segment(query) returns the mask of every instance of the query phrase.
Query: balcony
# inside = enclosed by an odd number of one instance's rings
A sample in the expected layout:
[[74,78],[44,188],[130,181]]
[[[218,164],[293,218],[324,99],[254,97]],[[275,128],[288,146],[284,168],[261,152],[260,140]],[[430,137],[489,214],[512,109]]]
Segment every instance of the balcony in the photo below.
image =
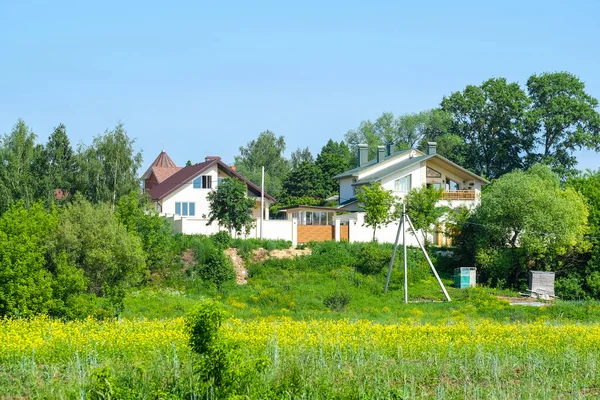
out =
[[450,200],[448,201],[458,200],[475,201],[477,198],[477,190],[445,190],[442,196],[442,200]]

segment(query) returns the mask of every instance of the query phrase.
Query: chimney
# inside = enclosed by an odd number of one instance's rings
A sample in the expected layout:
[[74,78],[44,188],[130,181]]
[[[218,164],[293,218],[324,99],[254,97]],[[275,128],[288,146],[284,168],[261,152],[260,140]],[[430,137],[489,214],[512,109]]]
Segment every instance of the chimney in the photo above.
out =
[[377,147],[377,163],[378,163],[384,160],[385,154],[385,146],[381,146],[383,145]]
[[234,171],[237,171],[237,167],[234,165],[233,164],[230,168]]
[[432,155],[436,154],[436,150],[437,144],[436,142],[428,142],[428,149],[427,154]]
[[368,145],[366,144],[358,144],[358,167],[360,167],[364,165],[368,162]]
[[386,154],[387,156],[391,156],[392,148],[392,142],[387,142],[386,145]]

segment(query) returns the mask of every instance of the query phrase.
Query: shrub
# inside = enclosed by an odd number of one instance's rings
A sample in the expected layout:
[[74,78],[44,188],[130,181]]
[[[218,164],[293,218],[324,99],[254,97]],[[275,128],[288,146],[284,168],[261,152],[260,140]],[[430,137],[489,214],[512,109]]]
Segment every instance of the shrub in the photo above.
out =
[[341,291],[337,291],[328,296],[324,300],[323,304],[331,310],[331,311],[340,312],[344,311],[346,307],[350,301],[350,296],[346,293]]
[[570,276],[564,277],[557,279],[555,283],[555,287],[556,293],[558,297],[567,300],[582,300],[586,298],[586,294],[582,287],[582,281],[576,276],[572,275]]
[[198,274],[203,281],[212,283],[216,285],[217,289],[221,289],[221,286],[226,282],[235,279],[236,274],[231,263],[223,253],[221,250],[213,249],[209,254],[204,263],[197,265]]
[[265,360],[261,358],[249,362],[244,360],[239,349],[239,345],[232,341],[225,338],[221,333],[221,324],[226,315],[220,304],[210,300],[203,300],[187,317],[185,321],[186,329],[189,335],[190,347],[198,357],[196,361],[196,370],[198,371],[201,384],[205,385],[206,393],[215,391],[215,398],[229,398],[238,393],[246,380],[250,381],[254,373],[260,373],[266,366]]
[[210,236],[210,238],[213,244],[219,249],[226,249],[230,247],[232,241],[231,237],[228,232],[224,231],[220,231]]
[[50,256],[56,266],[59,262],[59,258],[66,254],[68,263],[82,269],[88,284],[88,291],[98,296],[109,298],[117,311],[122,309],[122,304],[126,289],[136,285],[142,281],[147,272],[144,253],[141,241],[137,236],[127,231],[126,227],[117,220],[110,207],[104,204],[94,205],[76,195],[74,202],[68,205],[60,216],[58,226],[49,241]]
[[312,242],[310,246],[312,250],[312,255],[307,258],[311,268],[318,270],[328,270],[340,267],[341,266],[354,266],[356,262],[355,250],[357,245],[355,245],[345,242],[325,241],[327,242]]
[[391,257],[391,252],[387,249],[374,243],[367,243],[362,246],[358,252],[357,261],[356,259],[355,267],[358,271],[366,275],[376,275],[380,273],[385,266],[389,264]]

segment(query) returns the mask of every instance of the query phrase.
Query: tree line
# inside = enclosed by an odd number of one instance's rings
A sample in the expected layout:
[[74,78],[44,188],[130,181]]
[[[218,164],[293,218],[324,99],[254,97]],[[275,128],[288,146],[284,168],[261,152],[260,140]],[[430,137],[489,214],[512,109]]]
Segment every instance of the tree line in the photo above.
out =
[[[535,268],[558,271],[557,285],[568,298],[600,298],[600,172],[577,172],[574,151],[583,148],[600,150],[598,101],[585,92],[584,83],[570,73],[532,75],[525,88],[498,77],[443,98],[438,109],[397,116],[386,112],[374,121],[364,121],[356,128],[348,131],[342,141],[329,140],[315,157],[308,148],[298,149],[285,158],[285,138],[267,130],[241,148],[234,162],[239,172],[260,185],[261,167],[265,167],[267,191],[278,199],[278,206],[322,204],[338,193],[338,184],[330,178],[356,165],[356,145],[365,141],[373,159],[376,145],[391,143],[396,150],[414,147],[425,148],[427,141],[436,141],[441,155],[492,180],[492,184],[483,191],[481,206],[471,212],[453,210],[456,250],[462,264],[479,266],[485,280],[494,286],[520,288],[528,270]],[[93,309],[113,313],[121,308],[126,289],[150,280],[154,272],[172,264],[178,249],[168,224],[158,216],[141,193],[140,182],[141,153],[134,151],[135,142],[120,123],[95,137],[90,145],[80,144],[72,148],[65,125],[58,124],[45,143],[38,143],[35,133],[20,119],[9,133],[0,138],[0,315],[27,315],[40,312],[71,318]],[[414,191],[409,198],[408,209],[423,218],[412,217],[422,229],[429,229],[441,213],[433,206],[438,196]],[[229,230],[239,230],[247,220],[227,223]],[[240,191],[232,183],[231,192]]]

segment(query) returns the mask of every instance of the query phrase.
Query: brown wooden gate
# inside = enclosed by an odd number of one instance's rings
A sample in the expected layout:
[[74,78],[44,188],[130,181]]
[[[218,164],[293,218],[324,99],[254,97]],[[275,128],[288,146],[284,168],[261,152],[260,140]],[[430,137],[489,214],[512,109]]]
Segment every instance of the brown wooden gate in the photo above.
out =
[[326,241],[335,239],[335,226],[331,225],[298,225],[297,238],[298,243],[307,243],[311,241]]

